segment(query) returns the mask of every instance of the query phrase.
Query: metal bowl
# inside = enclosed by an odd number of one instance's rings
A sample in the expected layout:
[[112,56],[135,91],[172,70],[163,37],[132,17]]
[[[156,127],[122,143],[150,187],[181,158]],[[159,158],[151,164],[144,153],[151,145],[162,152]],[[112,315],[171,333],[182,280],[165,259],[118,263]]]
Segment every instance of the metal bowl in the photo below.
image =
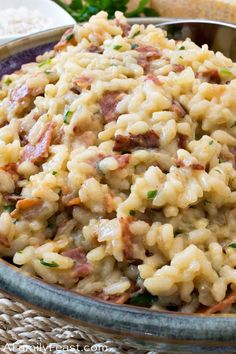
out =
[[[51,313],[67,318],[69,322],[75,322],[84,327],[88,333],[103,334],[103,337],[112,338],[137,348],[143,348],[161,353],[179,352],[184,353],[207,353],[214,352],[231,353],[236,352],[236,315],[214,315],[208,316],[193,314],[187,314],[164,312],[159,312],[127,305],[116,305],[79,295],[72,291],[46,283],[39,279],[25,274],[16,267],[0,259],[0,289],[23,301],[27,302]],[[236,33],[235,26],[207,21],[185,21],[183,22],[174,22],[162,24],[169,34],[178,39],[185,39],[187,35],[199,44],[206,43],[214,50],[221,50],[225,54],[234,58],[234,46]],[[35,56],[52,48],[54,44],[60,37],[65,30],[65,27],[40,33],[9,43],[0,47],[0,77],[4,74],[8,74],[20,68],[22,64],[34,60]],[[131,22],[160,25],[159,19],[137,19]]]

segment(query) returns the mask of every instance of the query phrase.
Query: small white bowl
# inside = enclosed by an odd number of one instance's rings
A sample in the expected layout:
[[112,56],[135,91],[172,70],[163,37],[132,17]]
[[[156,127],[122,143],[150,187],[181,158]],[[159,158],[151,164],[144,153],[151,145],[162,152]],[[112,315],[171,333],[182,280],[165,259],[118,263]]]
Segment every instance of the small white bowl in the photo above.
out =
[[[23,7],[27,8],[31,10],[37,10],[41,14],[53,19],[53,25],[51,25],[47,28],[44,28],[44,30],[64,26],[70,26],[75,24],[75,20],[62,8],[54,2],[50,0],[6,0],[0,0],[0,11],[10,8],[16,8]],[[0,44],[5,43],[22,37],[25,35],[20,34],[8,35],[3,36],[0,36]],[[35,33],[34,31],[30,33]]]

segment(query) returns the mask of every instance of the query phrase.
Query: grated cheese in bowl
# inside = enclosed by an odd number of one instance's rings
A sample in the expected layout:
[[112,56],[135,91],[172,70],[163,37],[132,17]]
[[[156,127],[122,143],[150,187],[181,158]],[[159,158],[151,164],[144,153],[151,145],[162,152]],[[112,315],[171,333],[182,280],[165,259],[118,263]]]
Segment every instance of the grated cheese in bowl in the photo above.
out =
[[0,26],[0,36],[18,35],[24,35],[43,30],[54,26],[54,22],[52,18],[47,17],[38,12],[40,11],[27,9],[26,7],[19,7],[18,9],[14,8],[10,8],[6,9],[0,11],[0,19],[1,17]]

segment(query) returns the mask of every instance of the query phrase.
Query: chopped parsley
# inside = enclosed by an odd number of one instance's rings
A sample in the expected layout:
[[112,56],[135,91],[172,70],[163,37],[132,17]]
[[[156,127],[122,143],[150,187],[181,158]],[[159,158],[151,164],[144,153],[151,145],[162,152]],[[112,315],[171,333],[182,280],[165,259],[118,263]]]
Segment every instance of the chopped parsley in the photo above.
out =
[[42,259],[41,258],[40,262],[42,265],[53,268],[59,267],[59,265],[54,261],[50,262],[46,262]]
[[180,59],[183,59],[183,56],[179,56]]
[[67,35],[65,39],[67,40],[65,41],[69,41],[73,38],[74,34],[75,33],[71,33]]
[[4,83],[8,86],[12,83],[12,79],[8,77],[8,79],[7,77]]
[[236,243],[231,243],[233,244],[229,244],[228,247],[232,248],[236,248]]
[[137,44],[132,44],[131,47],[131,49],[135,49],[140,46]]
[[21,250],[19,251],[17,251],[17,253],[22,254],[24,252]]
[[46,65],[50,65],[51,63],[51,59],[50,58],[46,60],[45,60],[38,64],[39,69],[40,68]]
[[157,296],[154,296],[148,293],[137,293],[139,294],[135,294],[130,298],[129,303],[133,305],[140,306],[150,307],[155,303],[157,302],[158,298]]
[[53,175],[55,176],[57,173],[57,171],[53,171],[52,174]]
[[218,170],[220,169],[215,169],[215,171],[216,171],[221,174],[222,174],[222,171]]
[[73,114],[73,112],[69,110],[64,114],[64,122],[65,124],[69,124],[69,120]]
[[135,38],[136,36],[140,34],[140,30],[136,32],[135,32],[131,38]]
[[212,139],[209,143],[209,145],[212,145],[214,142]]
[[130,210],[129,213],[130,216],[135,216],[136,215],[136,211],[134,210]]
[[118,50],[122,48],[122,45],[116,45],[112,48],[115,50]]
[[54,72],[48,69],[47,69],[43,72],[48,75]]
[[227,76],[228,76],[232,75],[231,71],[226,68],[221,68],[220,70],[220,74]]
[[155,198],[157,194],[157,190],[151,190],[147,192],[147,198],[152,200],[153,199]]
[[15,208],[15,206],[11,205],[4,205],[3,208],[3,210],[9,213],[11,213]]
[[186,49],[185,46],[182,46],[178,49],[181,50],[185,50]]

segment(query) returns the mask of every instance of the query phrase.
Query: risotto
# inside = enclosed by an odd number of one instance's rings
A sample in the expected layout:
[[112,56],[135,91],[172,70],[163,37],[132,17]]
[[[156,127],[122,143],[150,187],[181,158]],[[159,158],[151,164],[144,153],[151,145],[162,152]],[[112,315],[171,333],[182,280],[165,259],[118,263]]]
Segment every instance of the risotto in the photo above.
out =
[[236,290],[236,138],[236,65],[222,54],[210,51],[206,44],[201,48],[188,39],[182,42],[167,39],[165,32],[153,26],[134,25],[130,27],[121,13],[117,13],[114,20],[107,20],[107,13],[101,12],[90,19],[89,23],[68,30],[53,50],[37,57],[36,61],[22,66],[21,70],[1,78],[0,89],[0,255],[9,258],[25,272],[38,276],[50,283],[59,284],[76,292],[115,303],[149,307],[153,309],[186,312],[235,312]]

